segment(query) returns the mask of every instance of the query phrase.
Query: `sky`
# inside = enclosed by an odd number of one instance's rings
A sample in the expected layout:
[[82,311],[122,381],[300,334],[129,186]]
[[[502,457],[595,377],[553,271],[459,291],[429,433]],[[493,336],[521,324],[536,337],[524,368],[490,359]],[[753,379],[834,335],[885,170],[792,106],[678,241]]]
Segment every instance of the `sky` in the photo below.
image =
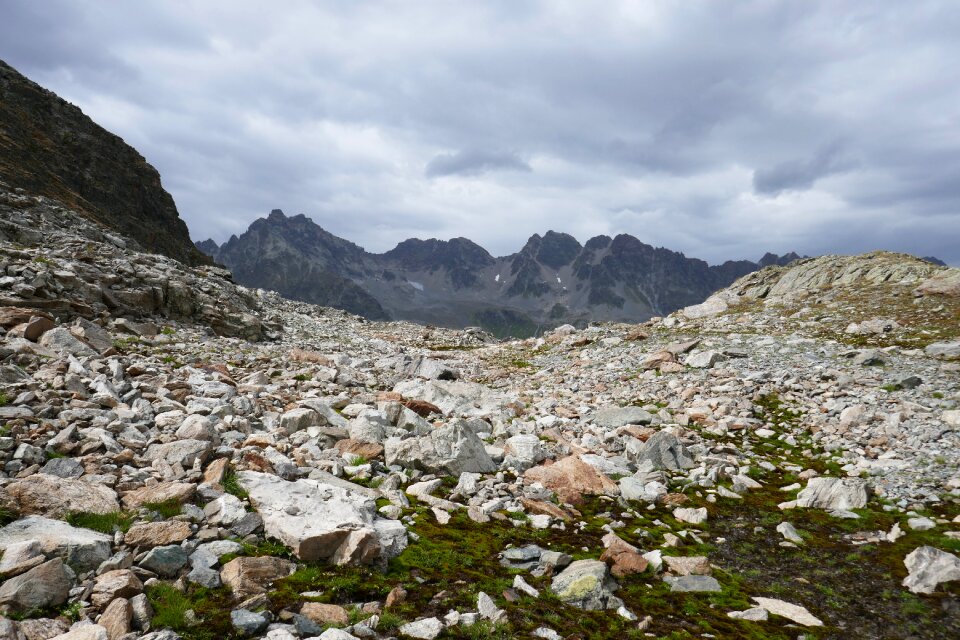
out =
[[498,256],[516,252],[533,232],[564,231],[580,239],[622,233],[714,262],[794,251],[809,255],[893,249],[960,263],[960,2],[737,1],[587,1],[458,0],[248,2],[0,0],[0,58],[69,101],[136,148],[159,170],[195,240],[225,240],[274,208],[310,217],[326,229],[373,251],[385,251],[407,237],[468,237]]

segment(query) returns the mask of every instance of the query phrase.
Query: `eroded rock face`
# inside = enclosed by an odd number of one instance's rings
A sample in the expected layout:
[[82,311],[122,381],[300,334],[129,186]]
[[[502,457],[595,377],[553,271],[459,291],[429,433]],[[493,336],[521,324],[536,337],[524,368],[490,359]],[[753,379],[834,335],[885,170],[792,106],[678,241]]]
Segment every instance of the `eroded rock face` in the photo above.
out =
[[398,554],[406,545],[406,529],[400,522],[378,518],[375,502],[362,487],[345,483],[339,485],[306,479],[290,482],[265,474],[250,471],[239,474],[240,482],[249,493],[251,501],[262,517],[267,534],[283,542],[303,561],[326,561],[335,564],[370,564],[380,559],[386,560]]

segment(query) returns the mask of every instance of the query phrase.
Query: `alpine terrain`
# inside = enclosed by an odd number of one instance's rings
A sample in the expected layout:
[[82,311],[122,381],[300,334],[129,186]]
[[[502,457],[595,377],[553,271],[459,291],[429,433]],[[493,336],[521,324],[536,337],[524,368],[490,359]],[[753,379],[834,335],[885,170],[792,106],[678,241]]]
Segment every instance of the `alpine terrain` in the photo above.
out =
[[[325,232],[305,218],[275,213],[223,247],[202,247],[232,272],[199,257],[159,177],[139,154],[49,93],[0,66],[0,638],[15,640],[268,640],[748,638],[755,640],[960,638],[960,270],[889,252],[811,258],[713,267],[623,236],[578,242],[558,232],[533,237],[518,255],[497,259],[469,241],[406,241],[379,257]],[[503,340],[480,328],[438,328],[402,321],[415,313],[404,297],[414,297],[436,325],[473,322],[480,313],[502,314],[501,323],[556,321],[538,337]],[[293,299],[323,299],[350,312]]]

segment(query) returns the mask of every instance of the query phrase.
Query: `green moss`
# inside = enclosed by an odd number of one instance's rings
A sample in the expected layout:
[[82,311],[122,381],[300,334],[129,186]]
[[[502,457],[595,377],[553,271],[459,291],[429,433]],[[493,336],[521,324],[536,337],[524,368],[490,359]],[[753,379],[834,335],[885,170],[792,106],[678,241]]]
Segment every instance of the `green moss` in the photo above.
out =
[[65,519],[72,526],[90,529],[104,533],[111,534],[116,530],[126,532],[132,524],[134,518],[131,514],[120,511],[116,511],[103,514],[92,513],[88,512],[74,512],[67,515]]
[[242,500],[248,499],[249,495],[247,491],[243,489],[239,482],[238,478],[235,472],[232,468],[228,468],[223,477],[221,484],[226,492]]
[[0,407],[7,406],[11,401],[10,397],[5,393],[4,392],[0,392]]
[[189,588],[185,591],[180,591],[170,584],[161,582],[147,588],[146,593],[155,613],[150,623],[154,629],[168,628],[177,632],[186,640],[230,640],[237,637],[230,622],[230,613],[232,606],[232,596],[228,589]]
[[168,501],[145,503],[144,508],[157,513],[163,518],[166,519],[174,517],[178,515],[182,512],[182,506],[178,500],[174,499],[169,499]]

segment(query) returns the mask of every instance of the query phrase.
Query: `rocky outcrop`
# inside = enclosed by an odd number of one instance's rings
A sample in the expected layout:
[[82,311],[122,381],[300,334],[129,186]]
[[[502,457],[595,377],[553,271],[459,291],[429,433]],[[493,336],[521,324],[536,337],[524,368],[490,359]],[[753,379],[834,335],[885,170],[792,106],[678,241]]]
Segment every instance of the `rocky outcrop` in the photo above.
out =
[[185,224],[180,218],[172,197],[162,187],[159,174],[139,153],[120,138],[97,125],[78,108],[32,82],[0,60],[0,179],[31,194],[53,198],[105,225],[122,237],[134,240],[145,250],[165,255],[190,265],[210,264],[210,259],[194,247]]
[[[210,266],[189,267],[168,257],[143,252],[102,225],[87,219],[75,210],[49,198],[14,193],[7,184],[0,182],[0,258],[7,266],[7,275],[0,277],[0,304],[24,310],[26,317],[10,316],[7,329],[24,322],[24,337],[30,335],[31,318],[81,319],[95,321],[78,324],[67,336],[65,328],[47,338],[53,351],[92,349],[102,353],[113,346],[110,340],[102,342],[102,328],[97,324],[104,315],[138,321],[125,325],[125,332],[135,337],[154,338],[159,328],[149,321],[184,320],[204,323],[218,334],[256,340],[275,335],[278,328],[264,319],[263,295],[234,284],[228,271]],[[40,334],[40,326],[31,328]]]
[[886,283],[916,286],[946,269],[912,256],[879,251],[855,256],[843,256],[831,255],[799,260],[782,267],[770,267],[745,276],[731,285],[725,292],[726,297],[735,296],[753,300],[760,299],[771,301],[810,296],[820,291],[836,287],[861,287]]

